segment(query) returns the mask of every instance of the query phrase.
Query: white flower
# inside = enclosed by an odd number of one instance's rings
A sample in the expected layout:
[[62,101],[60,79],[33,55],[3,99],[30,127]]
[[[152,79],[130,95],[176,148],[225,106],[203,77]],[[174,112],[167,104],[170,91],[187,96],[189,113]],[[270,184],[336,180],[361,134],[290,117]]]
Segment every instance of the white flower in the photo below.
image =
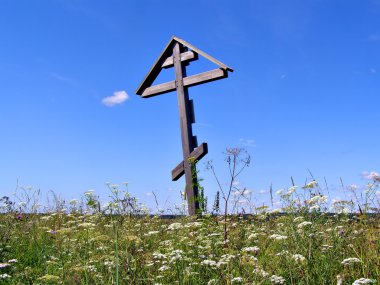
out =
[[349,258],[345,259],[340,263],[344,265],[349,265],[355,263],[360,263],[361,261],[360,259],[356,258]]
[[259,248],[260,247],[255,246],[253,247],[246,247],[241,250],[244,252],[252,252],[256,254],[257,252],[258,254]]
[[4,274],[0,274],[0,279],[7,279],[11,277],[9,274],[5,273]]
[[168,228],[170,230],[177,230],[182,228],[183,227],[181,223],[173,223],[169,225]]
[[369,172],[371,173],[365,172],[363,174],[363,178],[370,180],[375,180],[380,178],[380,176],[377,172],[373,171]]
[[310,209],[312,212],[313,210],[317,211],[321,208],[320,207],[319,205],[313,205],[315,206],[311,206]]
[[297,225],[297,228],[301,229],[302,228],[309,225],[312,225],[312,222],[304,221],[305,222],[301,222],[301,223]]
[[249,235],[248,237],[249,241],[251,239],[253,239],[258,237],[258,234],[257,233],[253,233]]
[[313,188],[318,184],[317,181],[313,180],[307,184],[301,188],[305,189],[312,188]]
[[367,284],[376,283],[376,281],[372,279],[361,278],[356,280],[352,283],[352,285]]
[[159,271],[165,271],[169,269],[170,269],[170,267],[165,265],[161,266],[158,270]]
[[11,265],[8,263],[0,263],[0,270],[1,268],[5,268],[9,266]]
[[285,194],[289,195],[293,194],[296,190],[298,187],[299,186],[293,186],[289,188],[288,187],[288,192]]
[[285,280],[283,277],[275,275],[273,275],[270,277],[270,281],[274,283],[275,284],[284,284]]
[[207,259],[201,262],[202,265],[216,266],[217,265],[216,261],[211,260],[207,260]]
[[305,218],[301,216],[297,216],[299,217],[294,218],[293,222],[298,222],[303,220]]
[[279,234],[274,234],[270,236],[269,237],[269,238],[277,240],[282,240],[287,239],[287,236],[277,235]]
[[259,268],[255,268],[253,271],[253,273],[260,275],[265,278],[266,277],[270,274],[269,273],[265,271],[264,270]]
[[313,197],[309,200],[308,199],[308,204],[311,205],[318,203],[325,203],[327,200],[327,196],[317,195]]
[[292,257],[294,260],[298,262],[298,261],[302,262],[306,260],[307,259],[303,256],[299,254],[294,254]]
[[235,278],[231,279],[231,283],[239,282],[243,282],[243,278],[241,277],[233,277]]
[[284,191],[284,189],[280,189],[276,191],[275,194],[277,195],[281,195]]
[[92,196],[95,191],[93,190],[89,190],[85,192],[84,195],[88,197],[88,196]]

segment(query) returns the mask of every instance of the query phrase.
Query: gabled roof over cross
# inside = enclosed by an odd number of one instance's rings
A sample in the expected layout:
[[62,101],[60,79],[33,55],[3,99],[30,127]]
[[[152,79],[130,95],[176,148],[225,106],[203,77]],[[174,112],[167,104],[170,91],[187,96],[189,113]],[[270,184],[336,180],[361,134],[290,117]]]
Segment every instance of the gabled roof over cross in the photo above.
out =
[[173,47],[176,42],[191,50],[181,54],[181,61],[190,61],[198,59],[198,55],[202,56],[218,66],[218,69],[202,73],[195,76],[189,76],[184,78],[184,86],[192,86],[228,77],[227,71],[233,72],[233,69],[189,43],[175,36],[172,36],[168,43],[137,89],[135,93],[144,98],[150,97],[165,93],[170,92],[175,90],[175,82],[173,81],[161,84],[151,87],[153,83],[163,68],[173,67],[173,59],[172,55],[173,51]]

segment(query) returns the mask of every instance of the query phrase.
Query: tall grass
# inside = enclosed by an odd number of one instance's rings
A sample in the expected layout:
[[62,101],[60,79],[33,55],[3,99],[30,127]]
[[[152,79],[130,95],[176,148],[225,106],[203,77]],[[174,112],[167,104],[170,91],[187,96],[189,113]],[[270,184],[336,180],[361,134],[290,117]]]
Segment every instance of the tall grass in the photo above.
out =
[[[111,191],[110,200],[106,207],[100,206],[99,200],[93,191],[86,192],[81,199],[64,203],[53,203],[60,206],[54,211],[39,211],[37,207],[29,207],[28,203],[14,205],[10,200],[3,199],[3,212],[0,216],[0,284],[356,284],[369,284],[380,280],[380,222],[376,205],[380,182],[374,177],[359,200],[337,201],[330,204],[314,179],[299,189],[295,186],[276,192],[282,203],[280,210],[237,203],[250,193],[239,192],[235,196],[239,199],[231,201],[237,212],[252,210],[252,216],[232,215],[223,216],[206,214],[201,217],[181,217],[169,220],[147,215],[145,210],[129,192],[116,185],[109,185]],[[228,243],[224,239],[225,227],[228,232]],[[39,204],[37,197],[33,194],[34,198],[29,200]],[[351,213],[360,207],[360,212]]]

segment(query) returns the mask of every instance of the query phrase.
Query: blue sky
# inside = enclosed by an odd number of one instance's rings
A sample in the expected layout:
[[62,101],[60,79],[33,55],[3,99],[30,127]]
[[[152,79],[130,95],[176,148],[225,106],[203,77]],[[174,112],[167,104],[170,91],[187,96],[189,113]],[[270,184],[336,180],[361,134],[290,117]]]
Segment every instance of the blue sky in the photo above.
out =
[[[127,180],[131,192],[152,206],[153,200],[145,194],[155,190],[161,204],[171,205],[179,201],[179,192],[184,186],[184,179],[172,183],[170,172],[182,159],[177,99],[175,92],[143,100],[133,93],[172,35],[182,38],[233,68],[234,72],[226,79],[191,88],[190,97],[194,99],[196,120],[193,130],[199,142],[208,142],[209,153],[198,166],[208,196],[212,201],[217,186],[204,164],[207,159],[213,160],[223,182],[228,180],[222,153],[226,147],[238,146],[245,147],[252,157],[252,164],[240,178],[241,186],[254,190],[254,194],[267,189],[272,182],[274,189],[290,186],[290,175],[301,186],[309,176],[308,168],[318,180],[326,179],[332,188],[339,187],[341,177],[346,184],[363,184],[360,172],[379,170],[380,72],[380,0],[250,1],[76,1],[59,0],[22,1],[0,0],[0,91],[1,169],[0,194],[12,195],[18,180],[20,185],[31,185],[45,192],[51,190],[68,199],[79,197],[87,190],[94,189],[101,197],[107,197],[108,191],[105,182],[120,184]],[[189,66],[189,74],[216,68],[201,58]],[[124,102],[111,106],[105,104],[104,98],[116,95]],[[167,70],[157,82],[163,82],[174,78],[173,70]],[[337,190],[336,196],[344,195]]]

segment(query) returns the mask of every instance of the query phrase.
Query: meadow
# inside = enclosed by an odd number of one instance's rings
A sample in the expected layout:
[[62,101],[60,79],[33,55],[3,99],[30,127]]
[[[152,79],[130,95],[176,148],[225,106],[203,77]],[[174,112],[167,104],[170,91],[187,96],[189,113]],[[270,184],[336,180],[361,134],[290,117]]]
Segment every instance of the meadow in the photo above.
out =
[[166,219],[158,215],[154,215],[125,189],[117,185],[110,185],[110,201],[101,206],[95,192],[87,191],[81,199],[66,202],[56,197],[51,202],[50,208],[41,209],[37,202],[39,190],[23,189],[18,193],[25,201],[16,204],[7,197],[2,198],[0,221],[0,284],[227,284],[373,284],[380,281],[380,267],[379,176],[373,175],[365,190],[357,195],[358,200],[337,201],[329,202],[326,196],[322,195],[317,182],[313,180],[301,187],[294,186],[276,192],[283,202],[280,208],[237,203],[250,194],[243,190],[234,194],[239,198],[229,201],[231,211],[224,213],[214,201],[214,206],[197,217],[179,216]]

